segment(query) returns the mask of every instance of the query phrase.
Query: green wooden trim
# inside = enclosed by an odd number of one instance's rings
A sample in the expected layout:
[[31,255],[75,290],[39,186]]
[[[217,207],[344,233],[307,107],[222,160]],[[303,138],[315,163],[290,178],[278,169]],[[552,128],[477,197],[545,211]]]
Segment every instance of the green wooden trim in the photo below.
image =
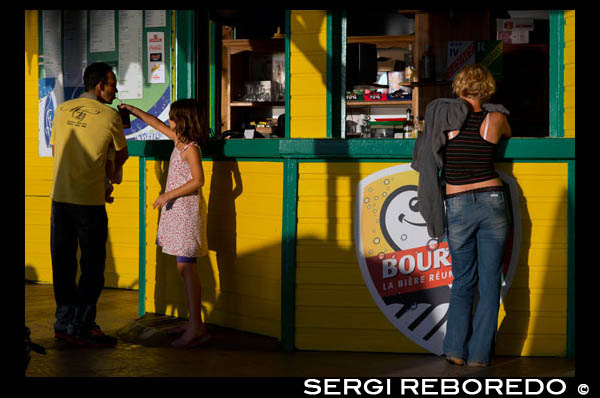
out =
[[343,24],[343,15],[341,11],[337,10],[327,10],[327,74],[326,78],[327,94],[326,102],[327,114],[327,129],[326,134],[327,138],[341,138],[342,134],[342,127],[345,117],[345,109],[342,109],[344,96],[345,86],[345,68],[342,68],[342,55],[345,51],[342,47],[343,45],[345,49],[345,30],[342,28]]
[[346,138],[345,124],[347,112],[345,94],[347,89],[346,84],[346,65],[347,43],[347,15],[346,10],[342,10],[340,20],[340,92],[340,138]]
[[140,317],[145,314],[145,295],[146,291],[145,286],[146,254],[146,174],[146,158],[140,156],[139,161],[139,249],[139,264],[138,287],[138,316]]
[[195,72],[196,68],[195,49],[195,10],[176,10],[176,81],[176,99],[191,98],[195,98]]
[[332,98],[334,97],[333,88],[333,78],[332,74],[333,70],[332,48],[333,44],[333,39],[332,35],[333,29],[332,23],[333,19],[332,11],[327,9],[326,16],[326,138],[332,138],[332,113],[333,109]]
[[290,57],[291,55],[290,51],[291,29],[291,10],[286,10],[285,13],[285,119],[285,129],[284,134],[285,138],[290,138],[290,118],[291,120],[290,110],[291,104],[290,99],[291,77],[290,79],[291,71]]
[[284,165],[283,206],[282,234],[281,283],[281,342],[282,348],[286,351],[293,351],[295,339],[295,299],[296,275],[297,208],[298,180],[298,161],[293,159],[285,159]]
[[209,102],[209,120],[210,136],[212,137],[215,135],[217,122],[216,121],[216,65],[216,46],[218,45],[217,38],[217,25],[214,21],[209,21],[209,96],[208,94]]
[[568,162],[567,221],[568,234],[567,247],[567,357],[571,359],[575,358],[575,313],[576,309],[575,300],[575,286],[576,282],[575,277],[575,159]]
[[550,117],[549,124],[550,131],[549,133],[550,137],[564,137],[564,49],[565,45],[564,34],[565,19],[563,10],[550,10],[550,29],[549,80],[550,109],[549,116]]
[[[411,139],[250,139],[233,139],[231,140],[211,140],[203,150],[203,155],[207,157],[220,158],[263,158],[330,159],[346,159],[350,160],[365,159],[394,160],[400,159],[411,160],[415,140]],[[498,161],[512,160],[516,161],[521,160],[529,161],[542,160],[554,161],[575,159],[575,138],[554,139],[548,138],[513,138],[501,142],[498,148]],[[128,141],[128,149],[130,156],[143,156],[149,158],[153,157],[168,160],[174,144],[169,140],[158,141]]]

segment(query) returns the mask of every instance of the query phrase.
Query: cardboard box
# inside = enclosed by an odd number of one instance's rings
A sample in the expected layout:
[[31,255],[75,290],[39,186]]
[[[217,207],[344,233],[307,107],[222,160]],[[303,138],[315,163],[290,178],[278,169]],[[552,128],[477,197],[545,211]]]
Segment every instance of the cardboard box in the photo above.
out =
[[497,38],[507,44],[525,44],[529,43],[529,32],[534,30],[534,19],[497,19]]
[[453,80],[456,75],[464,66],[476,63],[486,66],[491,73],[496,79],[502,76],[502,64],[503,40],[482,40],[480,41],[448,41],[448,48],[447,66],[446,77],[447,80]]

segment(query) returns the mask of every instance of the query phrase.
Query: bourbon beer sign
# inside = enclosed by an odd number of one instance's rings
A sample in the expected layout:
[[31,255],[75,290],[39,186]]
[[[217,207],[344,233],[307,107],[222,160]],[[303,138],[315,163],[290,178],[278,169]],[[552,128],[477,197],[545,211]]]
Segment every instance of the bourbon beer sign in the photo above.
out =
[[[429,236],[426,224],[419,210],[417,195],[418,173],[411,168],[409,163],[384,169],[368,176],[359,182],[356,197],[354,237],[358,260],[366,286],[379,308],[394,326],[413,341],[434,354],[441,355],[446,328],[447,315],[453,278],[451,257],[446,239],[436,240]],[[507,243],[501,295],[501,301],[509,288],[518,258],[518,243],[520,239],[520,219],[516,183],[513,178],[498,172],[510,197],[506,201],[511,207],[510,211],[513,221]]]

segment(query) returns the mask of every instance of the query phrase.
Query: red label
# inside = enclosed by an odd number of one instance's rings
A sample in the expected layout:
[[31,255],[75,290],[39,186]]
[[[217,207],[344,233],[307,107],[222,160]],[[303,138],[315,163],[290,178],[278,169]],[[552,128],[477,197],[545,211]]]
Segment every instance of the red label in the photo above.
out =
[[383,297],[398,295],[425,289],[429,289],[451,284],[453,280],[450,255],[447,242],[443,242],[433,249],[426,246],[386,254],[382,253],[380,255],[366,258],[366,262],[373,282],[379,293]]

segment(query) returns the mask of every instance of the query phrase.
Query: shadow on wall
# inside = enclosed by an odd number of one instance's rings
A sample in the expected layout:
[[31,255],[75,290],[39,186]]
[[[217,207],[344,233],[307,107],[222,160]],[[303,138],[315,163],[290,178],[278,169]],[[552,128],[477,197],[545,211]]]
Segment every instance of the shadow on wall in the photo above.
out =
[[529,257],[531,245],[531,238],[532,222],[529,213],[527,200],[524,196],[521,186],[514,174],[514,163],[509,163],[507,169],[502,169],[506,174],[515,179],[517,187],[521,221],[521,234],[518,263],[508,292],[503,301],[505,316],[500,326],[496,343],[496,354],[513,354],[522,352],[528,335],[529,325],[531,316],[529,283],[530,279],[529,270]]
[[35,267],[29,264],[25,264],[25,282],[34,282],[32,283],[39,281],[39,277],[38,275]]
[[[555,289],[566,289],[567,279],[567,197],[566,189],[562,191],[555,208],[545,215],[540,208],[553,205],[537,198],[527,202],[519,185],[519,198],[521,202],[522,234],[519,264],[511,287],[512,293],[508,294],[505,304],[506,318],[499,331],[497,351],[501,353],[508,349],[512,352],[523,352],[526,356],[531,350],[549,352],[553,355],[557,354],[556,347],[546,347],[551,343],[543,339],[558,334],[566,333],[566,297],[561,301],[554,301],[549,292]],[[540,206],[535,213],[538,229],[534,238],[532,232],[532,219],[528,210],[530,206]],[[549,221],[551,225],[551,231],[544,242],[539,240],[544,236],[543,230]],[[532,298],[532,290],[536,291],[536,298]],[[524,341],[531,339],[526,347]],[[545,255],[539,255],[542,250]]]
[[[105,287],[118,287],[119,280],[119,276],[116,270],[115,259],[113,252],[110,233],[108,231],[106,245],[106,255],[104,276],[105,282]],[[65,151],[75,154],[75,164],[84,164],[93,162],[93,161],[75,135],[71,133],[65,145]],[[26,279],[35,281],[38,277],[35,270],[31,271],[32,266],[29,267],[30,271],[26,265]],[[57,168],[57,177],[65,173],[71,173],[74,171],[66,168],[63,164],[59,164]],[[78,245],[76,257],[78,265],[80,260],[81,253]],[[80,267],[78,266],[76,278],[78,282],[81,272]],[[48,230],[48,242],[50,242],[50,224]],[[118,186],[114,189],[118,191]],[[108,225],[111,221],[109,217]],[[52,216],[48,214],[49,219]]]
[[[235,267],[238,263],[237,254],[236,215],[235,199],[242,193],[243,185],[237,162],[214,161],[213,164],[206,220],[208,250],[216,252],[216,271],[207,256],[203,256],[198,259],[198,271],[202,285],[203,315],[205,320],[210,322],[206,315],[219,306],[220,292],[233,290],[230,286],[235,278]],[[163,253],[161,247],[156,246],[156,283],[154,296],[156,312],[183,317],[189,316],[189,310],[183,280],[177,270],[176,257]],[[155,174],[161,186],[161,193],[165,191],[169,161],[155,162]],[[227,307],[232,313],[240,313],[236,308]],[[157,225],[161,214],[157,211],[156,215]],[[207,203],[206,198],[202,197],[203,203]],[[156,236],[147,238],[154,241]]]

